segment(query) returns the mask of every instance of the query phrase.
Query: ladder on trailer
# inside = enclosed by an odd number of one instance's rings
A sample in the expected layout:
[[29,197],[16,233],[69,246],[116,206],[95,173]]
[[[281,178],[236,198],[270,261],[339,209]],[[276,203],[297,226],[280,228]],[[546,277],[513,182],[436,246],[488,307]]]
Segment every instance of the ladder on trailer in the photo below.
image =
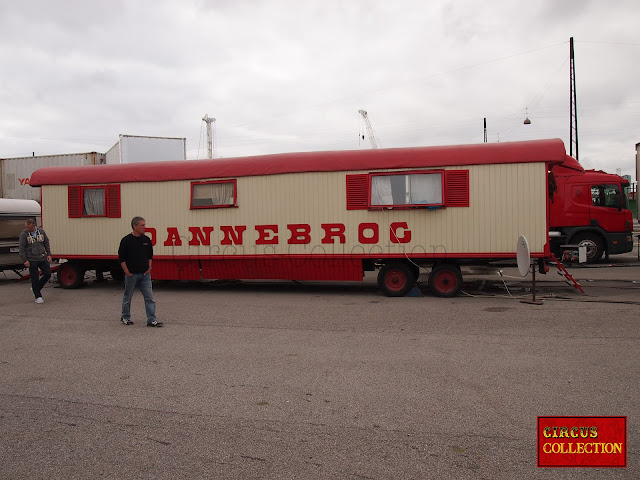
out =
[[562,263],[551,253],[550,255],[551,259],[555,262],[555,265],[558,270],[558,274],[565,277],[565,282],[570,285],[577,289],[582,293],[585,293],[580,285],[571,275],[566,269]]

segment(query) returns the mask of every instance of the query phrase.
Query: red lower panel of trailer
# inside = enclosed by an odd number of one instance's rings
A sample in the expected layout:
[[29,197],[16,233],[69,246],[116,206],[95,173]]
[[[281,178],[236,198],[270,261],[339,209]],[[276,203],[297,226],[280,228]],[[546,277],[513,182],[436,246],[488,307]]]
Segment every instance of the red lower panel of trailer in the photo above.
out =
[[301,257],[275,258],[253,257],[255,258],[201,259],[153,259],[153,278],[160,280],[189,280],[212,279],[264,279],[303,280],[328,280],[361,281],[363,277],[362,260],[355,258],[321,258]]

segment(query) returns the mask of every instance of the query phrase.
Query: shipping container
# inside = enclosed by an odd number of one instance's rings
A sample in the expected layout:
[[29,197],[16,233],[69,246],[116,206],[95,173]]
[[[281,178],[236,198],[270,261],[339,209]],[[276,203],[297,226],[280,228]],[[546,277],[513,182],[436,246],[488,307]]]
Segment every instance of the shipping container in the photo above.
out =
[[119,164],[140,163],[164,161],[177,161],[186,159],[186,138],[155,137],[124,135],[120,135],[119,141],[105,154],[106,164]]
[[291,153],[228,159],[41,169],[33,174],[32,185],[42,186],[43,223],[54,245],[53,257],[66,260],[57,278],[65,289],[80,286],[85,270],[110,271],[116,276],[123,275],[116,256],[120,239],[131,231],[130,222],[133,216],[144,216],[154,249],[153,278],[177,280],[232,279],[344,280],[361,281],[365,271],[379,270],[378,285],[389,296],[405,295],[414,285],[421,267],[430,269],[429,283],[437,296],[457,295],[462,285],[461,265],[516,258],[517,239],[523,234],[528,240],[532,258],[543,259],[550,256],[548,225],[548,170],[568,159],[561,139],[507,143],[330,152]]
[[0,191],[0,197],[12,199],[27,199],[40,201],[40,188],[30,188],[30,177],[35,170],[45,167],[95,165],[104,163],[105,159],[104,154],[95,152],[84,153],[51,155],[8,158],[4,159],[0,159],[0,172],[1,176]]

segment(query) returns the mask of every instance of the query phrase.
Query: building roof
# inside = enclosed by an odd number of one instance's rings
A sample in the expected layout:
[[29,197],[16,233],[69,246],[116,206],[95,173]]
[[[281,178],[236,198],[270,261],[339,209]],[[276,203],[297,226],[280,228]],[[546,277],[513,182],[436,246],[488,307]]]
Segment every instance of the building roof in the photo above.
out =
[[544,162],[550,164],[560,164],[571,158],[567,156],[563,141],[558,139],[446,146],[316,152],[290,153],[219,159],[122,164],[95,165],[71,167],[49,167],[36,170],[31,176],[30,186],[53,185],[124,183],[131,182],[154,182],[268,175],[309,172],[345,171],[463,166],[472,165]]

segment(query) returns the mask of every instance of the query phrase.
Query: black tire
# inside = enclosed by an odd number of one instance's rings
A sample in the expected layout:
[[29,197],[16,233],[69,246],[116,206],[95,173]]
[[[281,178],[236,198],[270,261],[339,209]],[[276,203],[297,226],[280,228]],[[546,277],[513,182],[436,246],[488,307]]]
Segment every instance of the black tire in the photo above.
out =
[[73,262],[62,263],[57,272],[57,278],[60,286],[65,289],[72,289],[79,288],[84,282],[85,269],[80,265]]
[[416,281],[414,270],[404,263],[390,263],[383,266],[378,275],[378,286],[385,295],[393,297],[405,296],[415,285]]
[[571,244],[576,244],[579,246],[587,246],[587,263],[596,263],[600,261],[604,252],[604,244],[602,238],[597,234],[585,232],[586,233],[580,233],[574,236],[571,240]]
[[434,294],[439,297],[443,297],[447,298],[457,296],[461,289],[463,281],[461,271],[457,265],[445,264],[441,264],[433,267],[429,279],[429,285]]

